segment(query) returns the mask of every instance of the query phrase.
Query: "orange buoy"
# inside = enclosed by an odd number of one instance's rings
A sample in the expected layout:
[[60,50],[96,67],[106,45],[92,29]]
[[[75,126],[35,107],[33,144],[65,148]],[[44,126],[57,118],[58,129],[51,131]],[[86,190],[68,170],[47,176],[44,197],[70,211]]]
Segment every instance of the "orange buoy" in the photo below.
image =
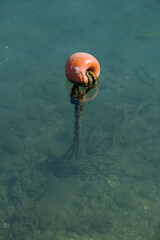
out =
[[69,81],[70,81],[75,84],[82,86],[87,86],[92,84],[96,84],[98,78],[100,73],[100,67],[99,63],[96,58],[89,54],[87,53],[79,52],[74,54],[67,60],[67,61],[65,65],[65,73]]

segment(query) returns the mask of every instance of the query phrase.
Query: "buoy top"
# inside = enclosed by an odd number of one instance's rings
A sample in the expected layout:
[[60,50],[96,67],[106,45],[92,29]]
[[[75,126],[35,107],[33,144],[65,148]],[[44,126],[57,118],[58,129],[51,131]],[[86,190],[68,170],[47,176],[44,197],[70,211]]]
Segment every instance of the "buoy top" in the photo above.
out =
[[68,79],[69,80],[73,83],[78,84],[76,85],[86,86],[90,84],[90,79],[93,78],[96,82],[98,78],[100,73],[100,67],[99,63],[96,58],[91,55],[87,53],[82,52],[78,52],[78,53],[73,54],[67,61],[65,65],[65,73]]

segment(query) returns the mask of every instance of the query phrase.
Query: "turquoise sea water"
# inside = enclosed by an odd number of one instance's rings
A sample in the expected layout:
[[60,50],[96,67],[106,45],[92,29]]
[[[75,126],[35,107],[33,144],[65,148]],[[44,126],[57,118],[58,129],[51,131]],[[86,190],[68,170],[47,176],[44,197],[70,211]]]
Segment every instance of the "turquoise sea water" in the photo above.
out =
[[[159,12],[160,4],[159,0],[113,0],[87,1],[73,0],[20,1],[2,0],[0,4],[0,240],[130,240],[160,240],[160,234],[160,118],[160,78],[160,16]],[[99,90],[97,96],[85,104],[81,118],[79,156],[75,157],[75,127],[74,105],[70,101],[68,85],[64,72],[64,65],[70,55],[80,51],[90,53],[97,58],[101,66],[101,73],[99,79]]]

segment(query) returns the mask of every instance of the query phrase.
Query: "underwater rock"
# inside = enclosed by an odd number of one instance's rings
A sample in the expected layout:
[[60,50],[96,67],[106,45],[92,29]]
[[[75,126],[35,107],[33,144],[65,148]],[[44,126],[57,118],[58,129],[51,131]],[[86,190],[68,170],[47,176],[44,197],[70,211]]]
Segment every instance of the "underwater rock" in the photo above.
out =
[[66,239],[65,235],[65,231],[63,230],[59,230],[61,231],[57,231],[55,234],[55,239],[58,240],[58,239],[65,240]]
[[126,208],[135,209],[137,205],[138,200],[137,199],[135,195],[130,189],[126,188],[127,189],[122,188],[120,189],[119,189],[115,192],[114,199],[115,203],[121,208]]
[[21,139],[17,136],[13,134],[13,135],[11,134],[9,134],[4,136],[0,139],[3,139],[3,142],[1,142],[2,150],[10,154],[21,154],[23,153],[25,148],[24,144]]

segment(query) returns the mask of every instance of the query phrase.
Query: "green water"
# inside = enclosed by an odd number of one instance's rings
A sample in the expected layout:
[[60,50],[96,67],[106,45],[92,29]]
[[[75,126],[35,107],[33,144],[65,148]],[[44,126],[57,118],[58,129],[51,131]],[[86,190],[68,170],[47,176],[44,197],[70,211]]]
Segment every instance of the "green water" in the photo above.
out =
[[[73,0],[20,1],[2,0],[0,4],[0,240],[160,240],[160,125],[160,94],[159,69],[160,55],[160,16],[159,12],[160,4],[159,0],[125,0],[119,1],[113,0],[87,1]],[[79,155],[75,160],[74,129],[75,121],[74,106],[70,101],[66,78],[64,72],[64,66],[67,59],[70,55],[79,51],[88,52],[97,58],[101,66],[101,72],[99,80],[99,91],[96,97],[85,105],[81,119]]]

